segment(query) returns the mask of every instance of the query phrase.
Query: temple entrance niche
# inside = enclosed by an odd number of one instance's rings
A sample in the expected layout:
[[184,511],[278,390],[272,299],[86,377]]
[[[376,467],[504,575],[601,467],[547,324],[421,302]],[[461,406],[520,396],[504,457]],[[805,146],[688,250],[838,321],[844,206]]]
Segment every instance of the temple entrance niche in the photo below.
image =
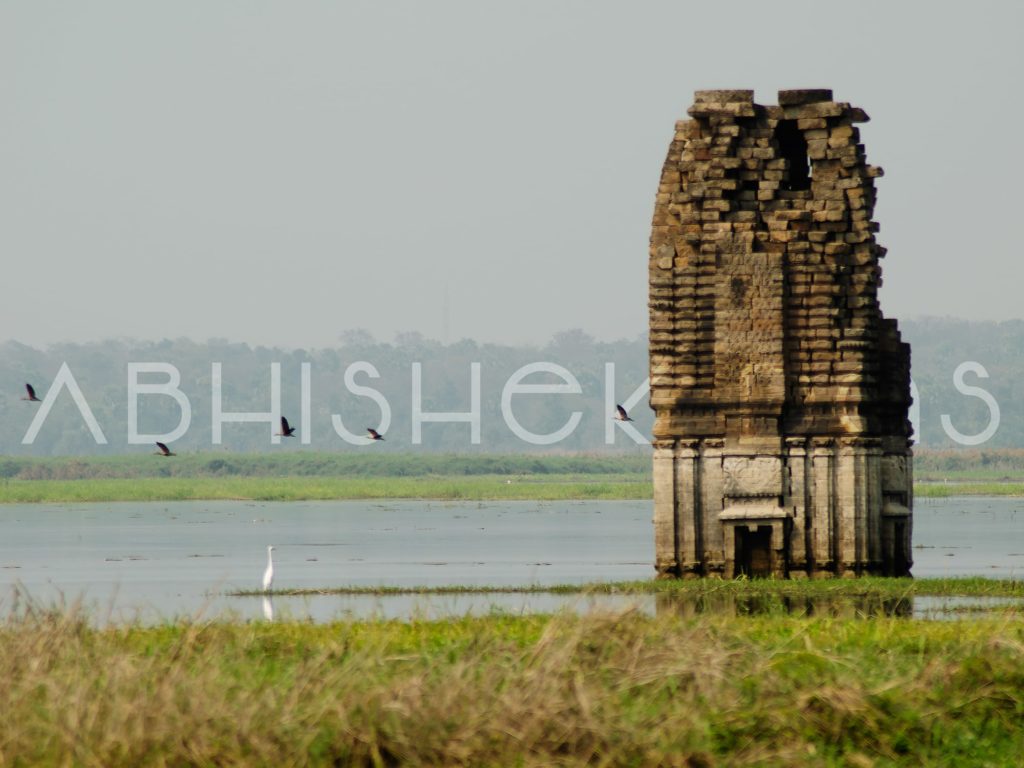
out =
[[757,578],[762,578],[772,576],[771,540],[772,530],[770,526],[744,526],[737,529],[735,537],[736,554],[735,552],[736,575]]

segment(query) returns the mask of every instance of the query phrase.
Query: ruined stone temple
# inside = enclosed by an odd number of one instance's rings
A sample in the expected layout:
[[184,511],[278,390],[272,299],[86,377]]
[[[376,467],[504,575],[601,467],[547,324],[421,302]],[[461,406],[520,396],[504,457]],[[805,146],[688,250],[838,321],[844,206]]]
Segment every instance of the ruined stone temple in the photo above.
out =
[[748,90],[698,91],[688,119],[677,123],[662,172],[653,219],[649,265],[651,406],[655,410],[654,457],[656,567],[661,576],[812,576],[909,573],[911,562],[912,457],[910,447],[910,353],[893,320],[882,317],[877,298],[883,248],[875,242],[874,181],[883,171],[867,163],[856,125],[869,119],[863,110],[834,100],[830,90],[781,90],[778,106],[757,105]]

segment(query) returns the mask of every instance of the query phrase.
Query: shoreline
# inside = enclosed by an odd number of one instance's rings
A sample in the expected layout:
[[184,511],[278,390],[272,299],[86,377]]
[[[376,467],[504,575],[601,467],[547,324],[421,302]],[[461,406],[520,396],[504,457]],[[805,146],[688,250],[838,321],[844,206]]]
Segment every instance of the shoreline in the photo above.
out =
[[339,586],[274,590],[268,593],[258,590],[237,590],[224,593],[228,597],[359,595],[387,596],[410,595],[567,594],[590,595],[670,595],[693,598],[705,598],[714,596],[753,597],[861,598],[898,599],[917,596],[926,597],[1024,597],[1024,580],[969,577],[952,577],[899,578],[893,577],[827,578],[808,580],[772,579],[741,579],[727,580],[712,578],[684,579],[652,579],[642,581],[539,585],[456,585],[399,587],[391,586]]
[[501,501],[644,500],[652,498],[650,482],[614,480],[583,480],[575,478],[516,479],[490,476],[448,477],[415,478],[393,477],[354,478],[310,477],[155,478],[84,480],[9,480],[0,482],[0,504],[25,503],[69,503],[135,501],[326,501],[392,499],[435,501]]
[[[648,478],[626,479],[629,475],[539,475],[510,477],[505,475],[447,475],[419,477],[240,476],[224,477],[161,477],[54,480],[7,479],[0,481],[0,504],[190,501],[326,501],[392,499],[435,501],[521,501],[652,500],[652,484]],[[914,494],[920,499],[968,496],[1024,497],[1024,482],[980,482],[934,483],[915,483]]]

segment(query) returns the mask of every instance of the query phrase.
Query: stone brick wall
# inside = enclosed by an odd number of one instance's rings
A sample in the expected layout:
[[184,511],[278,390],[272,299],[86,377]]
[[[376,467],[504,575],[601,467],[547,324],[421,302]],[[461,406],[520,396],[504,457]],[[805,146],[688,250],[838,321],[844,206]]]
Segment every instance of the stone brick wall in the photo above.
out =
[[[755,105],[752,90],[698,91],[688,120],[678,122],[662,172],[653,219],[650,255],[650,348],[651,404],[655,411],[655,516],[657,569],[665,575],[710,574],[732,575],[771,564],[773,574],[806,575],[907,572],[910,564],[911,492],[909,346],[901,342],[895,321],[883,319],[877,299],[884,248],[875,242],[874,181],[883,172],[867,163],[856,125],[869,119],[863,110],[833,100],[829,90],[781,91],[778,106]],[[759,552],[770,541],[771,553]]]

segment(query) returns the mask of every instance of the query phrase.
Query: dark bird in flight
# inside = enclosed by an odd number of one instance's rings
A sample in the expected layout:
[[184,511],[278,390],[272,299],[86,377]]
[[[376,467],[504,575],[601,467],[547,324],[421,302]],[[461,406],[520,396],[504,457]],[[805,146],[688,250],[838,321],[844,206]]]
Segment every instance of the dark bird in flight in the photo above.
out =
[[280,420],[281,429],[279,433],[277,433],[278,436],[289,437],[294,436],[295,428],[289,426],[289,424],[286,418],[282,416]]
[[384,441],[385,438],[378,432],[372,428],[367,428],[367,432],[370,439],[374,441]]
[[161,442],[157,441],[155,444],[159,450],[156,455],[160,455],[166,457],[175,456],[176,454],[170,451],[167,445]]
[[616,405],[616,413],[613,418],[616,420],[628,422],[634,420],[630,417],[629,417],[627,412],[622,405]]
[[26,383],[25,385],[27,396],[20,399],[33,402],[40,402],[36,395],[35,391],[31,384]]

